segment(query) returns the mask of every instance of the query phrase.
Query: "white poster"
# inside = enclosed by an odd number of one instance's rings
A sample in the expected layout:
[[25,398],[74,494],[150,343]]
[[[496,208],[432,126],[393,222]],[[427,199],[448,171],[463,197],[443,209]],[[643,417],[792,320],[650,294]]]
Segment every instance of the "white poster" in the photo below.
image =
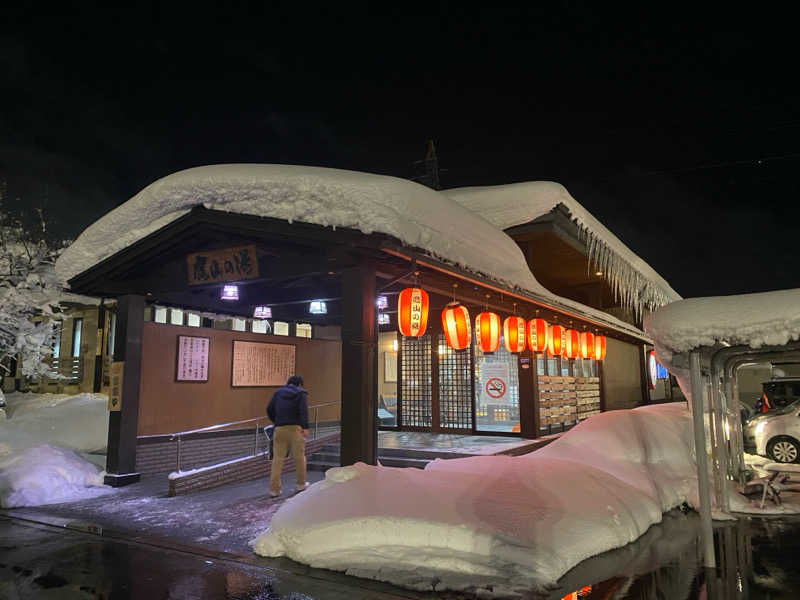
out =
[[486,361],[480,367],[480,392],[483,404],[502,405],[509,405],[511,395],[509,391],[509,366],[507,362],[492,362]]
[[285,385],[289,377],[295,374],[295,345],[275,344],[257,342],[233,341],[232,386],[280,386]]
[[176,377],[177,381],[208,381],[209,349],[210,339],[206,337],[178,336],[177,372]]

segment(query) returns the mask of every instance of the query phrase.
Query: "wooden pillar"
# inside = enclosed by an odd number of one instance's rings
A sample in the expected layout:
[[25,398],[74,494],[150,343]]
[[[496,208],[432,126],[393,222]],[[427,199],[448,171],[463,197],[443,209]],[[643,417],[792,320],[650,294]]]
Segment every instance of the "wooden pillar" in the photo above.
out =
[[525,352],[519,355],[518,361],[519,401],[520,433],[521,437],[531,439],[537,437],[538,433],[537,420],[536,416],[538,405],[536,401],[535,388],[536,354],[527,349]]
[[375,309],[376,274],[374,265],[364,262],[357,266],[344,270],[342,274],[343,295],[342,348],[341,441],[340,461],[342,466],[360,462],[377,465],[377,328]]
[[120,411],[110,411],[109,423],[107,461],[105,483],[116,487],[126,485],[138,481],[140,476],[136,471],[136,455],[143,330],[145,301],[143,296],[128,295],[118,298],[114,356],[114,362],[124,362]]

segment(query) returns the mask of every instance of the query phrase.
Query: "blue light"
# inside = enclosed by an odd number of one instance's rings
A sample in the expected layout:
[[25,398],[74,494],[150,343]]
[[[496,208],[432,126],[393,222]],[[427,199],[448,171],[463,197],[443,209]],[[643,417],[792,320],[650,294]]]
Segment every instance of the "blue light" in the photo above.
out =
[[656,364],[657,372],[657,379],[667,379],[669,375],[665,367],[659,363]]

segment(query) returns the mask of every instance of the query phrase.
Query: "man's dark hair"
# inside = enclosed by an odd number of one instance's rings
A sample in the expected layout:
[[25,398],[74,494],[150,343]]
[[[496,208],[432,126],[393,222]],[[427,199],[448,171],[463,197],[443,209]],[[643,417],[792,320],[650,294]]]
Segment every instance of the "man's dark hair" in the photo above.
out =
[[302,387],[303,383],[303,379],[302,377],[297,375],[293,375],[288,379],[287,384],[288,385],[293,385]]

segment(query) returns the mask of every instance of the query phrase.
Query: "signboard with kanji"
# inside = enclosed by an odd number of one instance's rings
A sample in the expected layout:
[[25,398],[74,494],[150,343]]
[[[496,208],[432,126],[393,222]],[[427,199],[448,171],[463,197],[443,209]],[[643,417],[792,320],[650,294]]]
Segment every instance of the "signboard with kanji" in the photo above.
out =
[[179,335],[178,340],[176,378],[177,381],[199,381],[203,382],[208,381],[209,355],[210,353],[210,338],[204,337],[185,336]]
[[209,284],[214,283],[259,278],[257,254],[255,245],[242,246],[194,253],[187,255],[187,269],[189,285]]
[[289,377],[295,374],[295,345],[275,344],[257,342],[233,341],[233,348],[232,387],[255,386],[284,386]]
[[121,411],[122,389],[124,370],[124,361],[112,362],[110,373],[110,390],[108,404],[108,411]]

